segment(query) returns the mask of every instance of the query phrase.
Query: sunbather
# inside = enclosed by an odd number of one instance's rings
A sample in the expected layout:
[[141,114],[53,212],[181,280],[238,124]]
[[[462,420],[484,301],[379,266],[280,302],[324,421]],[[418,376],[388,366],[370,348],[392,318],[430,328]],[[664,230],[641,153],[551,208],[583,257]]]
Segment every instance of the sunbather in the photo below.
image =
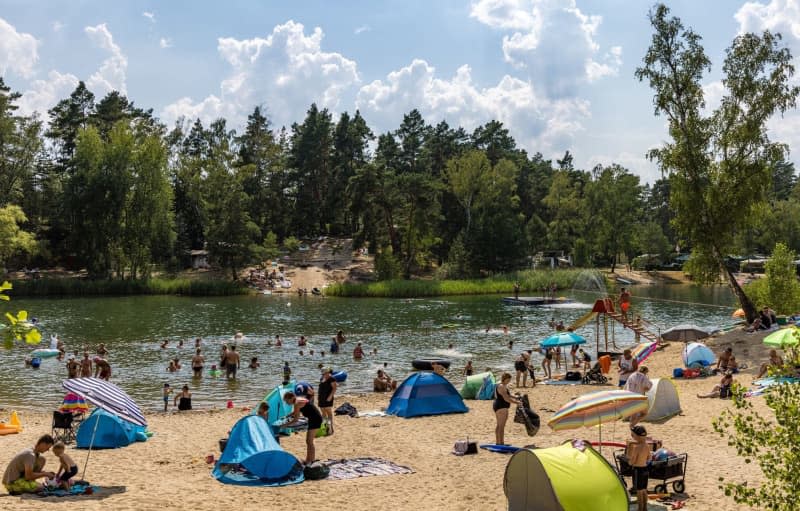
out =
[[771,349],[769,355],[769,361],[761,365],[759,372],[755,379],[759,379],[763,377],[770,370],[774,371],[780,368],[784,365],[783,359],[778,355],[776,349]]
[[726,371],[723,376],[719,384],[715,386],[713,390],[706,394],[697,394],[697,398],[729,398],[731,394],[731,388],[733,381],[733,373],[729,371]]

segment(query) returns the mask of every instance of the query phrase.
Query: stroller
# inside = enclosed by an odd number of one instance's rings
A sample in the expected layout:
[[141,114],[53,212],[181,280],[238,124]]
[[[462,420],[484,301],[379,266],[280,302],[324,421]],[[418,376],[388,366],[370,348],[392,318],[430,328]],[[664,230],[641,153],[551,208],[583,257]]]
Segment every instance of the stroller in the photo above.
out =
[[601,367],[599,362],[596,362],[591,370],[587,371],[582,380],[582,384],[590,384],[592,383],[605,384],[608,382],[608,378],[604,375],[603,375]]
[[518,405],[515,413],[514,422],[522,424],[525,426],[528,436],[535,436],[540,428],[540,417],[531,409],[527,395],[517,395],[517,397],[520,401],[521,405]]

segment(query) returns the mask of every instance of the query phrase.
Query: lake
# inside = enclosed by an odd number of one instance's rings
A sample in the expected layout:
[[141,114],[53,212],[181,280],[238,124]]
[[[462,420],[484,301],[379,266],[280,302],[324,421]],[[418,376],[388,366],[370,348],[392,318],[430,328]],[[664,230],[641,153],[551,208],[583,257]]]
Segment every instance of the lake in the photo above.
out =
[[[70,353],[87,345],[93,355],[99,342],[106,343],[113,369],[112,381],[127,391],[147,411],[161,407],[161,388],[166,381],[175,389],[189,383],[197,407],[224,406],[229,399],[239,406],[254,404],[281,380],[283,361],[288,361],[294,375],[312,382],[318,381],[320,363],[349,373],[348,381],[340,386],[340,393],[370,392],[375,371],[387,364],[389,373],[400,381],[410,373],[412,358],[441,355],[454,361],[447,376],[458,388],[463,380],[459,373],[469,358],[478,372],[489,366],[494,370],[512,370],[515,356],[550,334],[549,319],[568,324],[587,313],[602,291],[577,289],[557,293],[577,302],[551,307],[524,307],[504,305],[499,295],[416,299],[356,299],[287,295],[206,298],[167,296],[43,299],[17,299],[2,304],[3,310],[26,310],[43,324],[43,334],[58,333]],[[663,330],[680,323],[696,323],[702,326],[730,327],[734,301],[728,288],[679,285],[632,286],[632,311]],[[63,361],[44,359],[39,369],[24,368],[24,359],[35,348],[18,344],[11,350],[0,350],[0,407],[60,404],[66,369]],[[208,377],[193,382],[190,366],[195,337],[202,337],[207,370],[218,358],[222,343],[230,340],[236,331],[242,331],[247,339],[236,346],[243,360],[237,381]],[[328,354],[330,339],[341,328],[348,339],[339,355]],[[632,333],[618,325],[613,330],[617,347],[633,344]],[[595,325],[593,320],[577,331],[589,340],[588,351],[594,353]],[[350,355],[357,342],[362,342],[367,356],[359,362]],[[170,358],[179,357],[184,367],[177,373],[166,372]],[[301,357],[297,343],[300,334],[310,338]],[[283,348],[266,345],[278,333],[284,340]],[[257,357],[262,367],[252,370],[246,368],[251,357]],[[170,339],[169,348],[160,349],[160,340]],[[183,348],[176,347],[179,339],[185,340]],[[502,332],[502,325],[510,327],[507,335]],[[513,340],[513,351],[506,346]]]

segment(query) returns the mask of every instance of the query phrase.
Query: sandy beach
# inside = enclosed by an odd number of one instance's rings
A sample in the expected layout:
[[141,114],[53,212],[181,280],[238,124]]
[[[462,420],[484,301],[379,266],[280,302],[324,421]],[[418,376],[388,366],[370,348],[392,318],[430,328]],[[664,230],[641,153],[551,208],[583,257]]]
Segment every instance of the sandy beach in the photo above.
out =
[[[17,510],[52,509],[78,505],[85,510],[113,509],[117,510],[188,509],[198,510],[276,508],[318,509],[325,508],[416,510],[420,508],[450,510],[498,510],[506,508],[502,482],[508,456],[480,450],[479,455],[459,457],[450,454],[454,441],[468,437],[482,443],[493,443],[494,418],[490,401],[466,401],[471,410],[466,414],[407,419],[391,417],[357,418],[337,417],[335,435],[317,440],[317,455],[320,460],[369,456],[379,457],[413,468],[414,474],[369,477],[343,481],[316,481],[280,488],[259,488],[224,485],[213,479],[204,458],[209,454],[219,455],[217,442],[246,411],[241,408],[169,413],[148,414],[149,428],[155,435],[148,441],[121,449],[92,452],[86,479],[107,490],[98,495],[66,498],[15,497],[0,493],[0,508]],[[752,484],[759,480],[759,469],[752,464],[745,464],[713,429],[710,421],[731,403],[716,399],[697,399],[696,393],[709,391],[719,380],[714,378],[675,381],[684,413],[663,424],[645,424],[651,437],[663,440],[665,446],[678,453],[688,452],[686,491],[690,497],[684,509],[749,509],[726,498],[718,487],[720,476],[746,480]],[[505,441],[514,445],[554,446],[572,438],[598,439],[597,427],[553,433],[544,423],[562,404],[581,394],[606,387],[540,385],[520,390],[528,394],[533,407],[541,414],[543,425],[536,437],[528,437],[522,426],[509,421]],[[24,433],[0,437],[0,464],[4,468],[11,457],[22,448],[32,446],[38,436],[50,432],[51,417],[49,411],[20,410]],[[731,344],[737,357],[751,365],[737,380],[748,385],[757,367],[756,360],[762,357],[761,334],[745,334],[736,330],[710,342],[715,350]],[[651,377],[671,377],[673,367],[681,367],[681,343],[673,343],[647,359]],[[336,406],[348,400],[361,411],[378,410],[388,405],[389,393],[358,396],[337,396]],[[617,422],[603,426],[603,440],[624,441],[628,436],[627,423]],[[284,448],[300,457],[304,456],[304,439],[296,434],[281,441]],[[68,448],[82,469],[87,452]],[[762,398],[754,398],[755,408],[769,414]],[[47,452],[48,468],[56,467],[54,455]],[[612,460],[612,447],[603,451]]]

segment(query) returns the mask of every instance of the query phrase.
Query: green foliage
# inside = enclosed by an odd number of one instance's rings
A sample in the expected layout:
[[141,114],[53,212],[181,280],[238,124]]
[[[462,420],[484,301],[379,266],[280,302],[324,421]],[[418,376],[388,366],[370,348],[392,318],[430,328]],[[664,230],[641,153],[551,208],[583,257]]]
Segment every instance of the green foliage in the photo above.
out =
[[[20,341],[24,340],[27,344],[38,344],[41,340],[41,334],[33,324],[28,321],[26,311],[20,311],[15,315],[6,311],[4,318],[8,323],[0,323],[0,334],[2,332],[3,344],[6,349],[12,348],[15,341]],[[13,285],[5,280],[0,286],[0,301],[9,301],[10,297],[5,292],[13,289]]]
[[400,263],[394,255],[391,247],[387,247],[375,256],[375,271],[378,281],[384,281],[393,280],[399,278],[402,273],[402,268]]
[[248,288],[234,281],[220,280],[169,279],[153,278],[146,280],[88,280],[72,278],[24,280],[13,282],[16,296],[40,297],[53,296],[113,296],[136,295],[173,295],[196,296],[227,296],[247,294],[250,292]]
[[299,250],[300,244],[299,240],[293,236],[290,236],[284,239],[283,245],[286,250],[291,254],[295,253]]
[[388,280],[365,284],[343,283],[334,284],[325,289],[325,294],[330,296],[353,297],[387,297],[404,298],[434,296],[512,293],[515,281],[520,283],[522,293],[527,292],[540,293],[541,288],[553,283],[561,290],[571,289],[583,270],[559,270],[555,271],[537,270],[528,270],[498,275],[491,278],[466,280]]
[[280,254],[279,244],[278,243],[277,236],[274,232],[270,231],[265,235],[262,243],[263,251],[263,258],[266,259],[274,260],[278,258]]
[[33,253],[36,249],[36,244],[34,236],[32,234],[21,229],[20,224],[23,224],[27,219],[21,208],[15,205],[9,205],[4,207],[0,207],[0,269],[2,269],[4,264],[8,258],[17,253],[23,252],[28,253]]
[[800,483],[800,451],[796,448],[800,440],[800,385],[783,384],[771,387],[765,398],[766,403],[773,413],[768,415],[756,411],[751,400],[745,397],[745,388],[734,384],[733,407],[725,409],[720,416],[713,421],[714,430],[719,433],[746,463],[757,463],[765,480],[761,485],[754,485],[752,481],[744,481],[736,477],[727,481],[722,478],[720,488],[737,503],[757,508],[778,511],[792,511],[797,509],[797,488]]
[[752,297],[756,303],[770,306],[779,314],[792,314],[800,309],[800,284],[797,280],[796,267],[794,263],[795,253],[787,248],[783,243],[777,243],[769,261],[765,264],[766,278],[757,280],[747,286],[747,294]]

